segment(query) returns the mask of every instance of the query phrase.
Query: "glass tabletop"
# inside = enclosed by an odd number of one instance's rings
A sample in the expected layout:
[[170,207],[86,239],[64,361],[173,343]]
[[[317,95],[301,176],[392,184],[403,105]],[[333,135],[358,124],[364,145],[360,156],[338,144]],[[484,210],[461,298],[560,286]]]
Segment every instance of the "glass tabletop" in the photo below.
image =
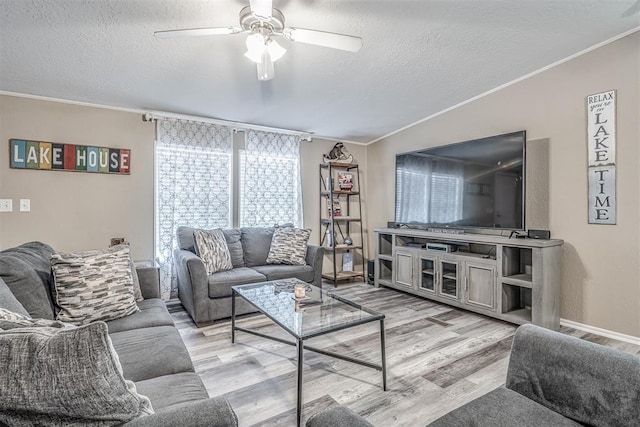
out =
[[[384,314],[369,309],[340,296],[335,295],[332,291],[326,291],[296,279],[285,279],[276,281],[234,286],[232,288],[235,292],[253,305],[288,332],[297,338],[308,338],[369,322],[384,319]],[[305,298],[301,299],[294,298],[294,286],[297,284],[305,285]]]

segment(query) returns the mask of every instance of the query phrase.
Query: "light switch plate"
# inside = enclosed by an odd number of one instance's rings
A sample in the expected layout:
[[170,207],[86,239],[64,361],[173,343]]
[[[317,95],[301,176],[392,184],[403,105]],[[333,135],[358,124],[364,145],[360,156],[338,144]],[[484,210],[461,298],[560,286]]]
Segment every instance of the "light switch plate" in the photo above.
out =
[[29,212],[30,210],[30,199],[20,199],[20,211],[23,212]]
[[12,199],[0,199],[0,212],[13,212]]

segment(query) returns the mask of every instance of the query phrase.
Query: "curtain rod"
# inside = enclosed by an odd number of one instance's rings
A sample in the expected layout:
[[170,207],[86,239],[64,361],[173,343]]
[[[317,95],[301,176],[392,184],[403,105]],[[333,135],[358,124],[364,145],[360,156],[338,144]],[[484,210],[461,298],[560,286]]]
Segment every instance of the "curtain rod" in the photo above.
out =
[[311,142],[312,138],[312,134],[307,132],[296,131],[285,129],[247,124],[245,123],[195,116],[163,112],[154,111],[142,114],[142,120],[146,122],[157,120],[159,118],[170,118],[197,121],[232,127],[234,132],[253,130],[286,134],[298,136],[303,140]]

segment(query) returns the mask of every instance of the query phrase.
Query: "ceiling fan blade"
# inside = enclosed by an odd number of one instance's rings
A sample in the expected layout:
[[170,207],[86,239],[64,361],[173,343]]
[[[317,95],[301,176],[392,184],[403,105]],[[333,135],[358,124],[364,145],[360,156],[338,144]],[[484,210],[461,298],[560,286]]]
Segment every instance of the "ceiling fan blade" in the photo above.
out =
[[298,28],[286,28],[283,33],[284,37],[295,42],[299,42],[347,51],[356,52],[362,47],[362,40],[360,37],[328,32]]
[[250,8],[253,14],[259,17],[264,18],[271,18],[272,14],[272,0],[250,0]]
[[201,36],[220,35],[235,34],[243,32],[244,30],[238,27],[213,27],[211,28],[202,28],[184,29],[160,31],[154,32],[154,35],[159,38],[173,38],[188,37]]

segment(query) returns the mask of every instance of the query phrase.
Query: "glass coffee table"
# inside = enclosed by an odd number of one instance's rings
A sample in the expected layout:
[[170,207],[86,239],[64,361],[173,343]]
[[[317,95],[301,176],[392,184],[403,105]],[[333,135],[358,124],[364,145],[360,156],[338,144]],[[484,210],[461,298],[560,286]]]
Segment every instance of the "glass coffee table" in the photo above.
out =
[[[232,286],[232,343],[234,343],[236,330],[295,346],[297,350],[297,426],[301,423],[302,394],[303,351],[307,350],[361,365],[381,371],[382,375],[382,387],[386,392],[386,369],[384,319],[386,315],[369,309],[349,300],[296,279],[285,279],[274,281]],[[379,365],[344,355],[331,352],[307,345],[305,341],[312,338],[375,321],[379,322],[380,330],[381,361]],[[295,339],[293,341],[271,336],[252,330],[236,326],[235,302],[238,295],[274,322]],[[294,288],[296,284],[305,286],[306,294],[304,299],[294,299]]]

